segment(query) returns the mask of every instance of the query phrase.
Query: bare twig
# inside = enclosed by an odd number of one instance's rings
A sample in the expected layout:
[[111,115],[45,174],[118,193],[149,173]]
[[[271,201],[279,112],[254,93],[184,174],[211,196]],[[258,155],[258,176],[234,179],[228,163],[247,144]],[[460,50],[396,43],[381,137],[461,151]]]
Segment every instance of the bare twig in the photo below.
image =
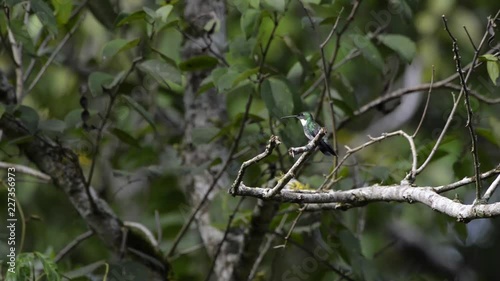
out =
[[[339,53],[340,47],[341,39],[343,35],[347,30],[349,26],[353,20],[361,2],[361,0],[356,0],[358,1],[354,1],[351,11],[346,20],[346,22],[342,28],[338,32],[336,38],[336,42],[332,56],[330,60],[326,71],[324,77],[325,80],[329,80],[332,71],[331,70],[336,60]],[[322,102],[326,93],[327,92],[323,91],[320,101],[316,110],[316,116],[320,111]],[[337,28],[335,23],[330,33],[325,42],[328,42],[333,34]],[[338,23],[338,17],[336,21]],[[331,103],[330,106],[334,106]],[[331,132],[334,133],[336,132]]]
[[89,191],[95,167],[97,161],[97,157],[99,153],[99,147],[103,136],[103,132],[111,115],[112,109],[115,101],[118,96],[118,90],[120,86],[125,80],[132,72],[135,68],[138,63],[144,59],[141,57],[137,57],[132,63],[132,65],[119,83],[115,84],[113,89],[109,89],[110,93],[109,94],[110,99],[108,104],[106,110],[105,114],[101,123],[97,130],[97,135],[93,151],[91,164],[86,184],[86,191],[92,206],[95,207],[95,204],[92,197]]
[[471,44],[476,52],[478,52],[479,51],[477,47],[475,45],[466,27],[467,26],[463,26],[464,29],[468,37]]
[[[330,112],[330,116],[332,123],[332,144],[334,151],[338,151],[337,143],[336,138],[336,125],[335,116],[331,94],[329,82],[331,71],[331,67],[336,58],[333,58],[331,63],[327,65],[327,61],[324,49],[337,29],[338,23],[343,10],[343,6],[329,34],[325,40],[320,45],[320,51],[322,60],[323,70],[325,74],[324,84],[325,88],[323,93],[323,97],[319,101],[320,105],[323,101],[323,98],[326,92],[326,94]],[[337,43],[336,48],[340,48],[340,37],[342,34],[340,32],[337,38]],[[337,166],[336,165],[338,161],[337,157],[333,157],[333,166]],[[350,15],[353,15],[357,7],[356,1]],[[317,111],[315,116],[319,116],[319,111]],[[347,26],[350,21],[348,20]],[[336,51],[334,57],[337,53]],[[320,107],[318,105],[318,110]]]
[[[36,63],[40,59],[36,58],[32,58],[29,65],[26,69],[24,74],[23,81],[26,82],[32,72],[33,69]],[[73,10],[69,18],[68,17],[68,22],[69,22],[76,16],[80,13],[80,12],[86,5],[89,0],[84,0],[78,7]],[[37,55],[41,53],[39,52],[44,49],[50,41],[52,36],[48,35],[47,35],[38,48],[37,53]]]
[[271,154],[275,147],[281,143],[278,137],[273,135],[268,142],[264,152],[263,152],[249,160],[243,162],[241,166],[237,176],[233,184],[228,192],[233,195],[237,193],[239,185],[242,181],[246,168],[247,168],[252,165],[257,163],[264,158]]
[[[304,207],[299,209],[299,213],[298,214],[293,221],[291,226],[287,234],[284,239],[284,243],[280,245],[273,247],[276,249],[281,248],[285,248],[287,245],[287,243],[294,229],[299,220],[302,215],[305,208]],[[305,207],[307,207],[306,205]]]
[[[196,215],[206,202],[210,194],[226,170],[228,168],[232,158],[238,148],[239,142],[243,134],[243,133],[253,99],[253,95],[250,93],[248,98],[240,128],[237,135],[234,140],[232,147],[231,147],[227,158],[222,165],[222,167],[219,171],[215,176],[211,184],[203,196],[201,200],[179,232],[176,237],[172,246],[167,255],[168,258],[173,255],[178,245],[196,216]],[[263,51],[261,60],[259,68],[259,89],[263,80],[262,80],[264,76],[262,74],[263,66],[269,50],[271,42],[274,37],[279,21],[275,14],[274,26],[265,48]]]
[[16,76],[16,99],[18,103],[20,102],[23,94],[23,76],[22,53],[22,49],[23,47],[21,43],[17,42],[13,33],[9,26],[7,26],[8,37],[11,47],[13,60],[14,60]]
[[416,174],[417,158],[417,153],[415,145],[413,138],[403,131],[400,130],[389,133],[385,133],[378,137],[370,137],[370,141],[367,142],[354,148],[352,148],[345,146],[347,150],[344,156],[330,174],[326,177],[324,182],[317,190],[325,190],[330,189],[335,182],[333,178],[334,174],[351,155],[371,145],[381,141],[387,138],[397,136],[402,136],[407,139],[412,153],[412,165],[410,173],[407,174],[406,180],[410,180],[414,178]]
[[240,128],[227,157],[222,166],[222,167],[215,176],[211,184],[205,193],[203,197],[197,206],[193,211],[187,221],[183,226],[177,235],[175,239],[172,248],[168,251],[167,258],[173,255],[178,245],[196,216],[196,215],[206,202],[210,194],[213,190],[217,183],[224,173],[229,166],[232,158],[237,149],[245,127],[252,101],[252,95],[250,92],[247,102],[244,114]]
[[29,175],[42,180],[45,181],[49,181],[51,180],[50,176],[47,175],[39,171],[29,167],[22,165],[4,162],[0,162],[0,168],[15,168],[16,171],[25,174]]
[[62,250],[58,252],[54,259],[55,264],[56,263],[60,261],[62,259],[72,250],[85,240],[91,237],[95,233],[91,230],[89,230],[85,232],[76,237],[75,239],[65,246]]
[[425,118],[429,103],[430,99],[430,97],[434,80],[434,76],[435,72],[434,65],[432,65],[432,69],[431,80],[430,86],[427,95],[427,97],[423,112],[421,118],[417,127],[415,131],[411,137],[414,138],[417,134]]
[[37,74],[34,79],[31,83],[26,92],[26,94],[30,92],[33,89],[52,62],[62,48],[76,31],[81,24],[85,18],[85,15],[82,15],[77,21],[71,29],[60,42],[51,54],[48,59]]
[[482,200],[483,199],[485,203],[489,200],[492,194],[494,193],[500,182],[500,175],[497,176],[497,177],[488,188],[484,195],[483,196]]
[[[462,87],[461,94],[464,93],[465,103],[467,110],[467,120],[466,127],[468,127],[469,132],[471,140],[471,152],[473,157],[475,174],[476,180],[476,200],[479,200],[481,195],[481,181],[479,177],[480,173],[480,166],[478,154],[477,149],[477,136],[474,130],[473,125],[473,114],[472,109],[470,103],[470,97],[469,90],[467,84],[467,79],[465,78],[462,70],[461,59],[456,38],[452,34],[448,27],[447,20],[444,14],[442,17],[445,28],[447,32],[453,43],[453,47],[454,59],[456,63],[456,70],[459,76],[461,85]],[[471,42],[475,50],[474,56],[472,64],[474,65],[486,37],[486,34],[477,49],[471,39]],[[468,75],[471,71],[470,69]]]
[[298,1],[300,4],[310,23],[311,27],[314,31],[315,28],[315,24],[314,21],[311,16],[308,10],[305,6],[302,0],[298,0]]
[[[429,90],[430,84],[427,83],[416,86],[405,88],[398,89],[375,99],[369,102],[362,106],[358,109],[353,112],[352,116],[347,117],[339,122],[337,130],[343,127],[349,122],[353,120],[354,118],[363,114],[381,105],[398,98],[411,93]],[[456,71],[455,73],[444,79],[433,83],[433,89],[438,89],[447,88],[451,89],[460,90],[462,87],[457,87],[451,82],[460,77]],[[481,101],[485,102],[489,104],[499,103],[500,99],[492,99],[482,96],[475,92],[471,90],[471,94]],[[472,62],[463,68],[463,71],[467,71],[467,73],[476,68],[482,64],[482,62],[478,62],[476,58],[473,66]],[[495,49],[493,48],[486,53],[493,53]],[[466,76],[466,77],[468,81],[468,76]]]
[[[475,52],[472,60],[470,64],[466,67],[467,71],[466,77],[460,78],[462,86],[459,94],[454,103],[451,111],[440,135],[439,136],[435,144],[427,158],[417,170],[415,175],[417,175],[423,171],[424,169],[430,162],[442,141],[453,118],[464,91],[468,87],[464,87],[466,84],[475,66],[479,55],[479,51],[482,47],[486,39],[488,32],[486,31],[483,36],[482,40],[478,46],[478,51]],[[455,74],[439,82],[449,81],[445,83],[447,83],[459,76],[463,76],[463,72],[465,69],[461,70],[458,70]],[[434,83],[434,87],[437,85]]]
[[162,238],[162,229],[160,221],[160,217],[159,213],[157,209],[155,209],[155,221],[157,229],[157,247],[159,252],[160,250],[160,248],[159,248]]
[[[348,276],[349,273],[348,270],[340,267],[336,267],[336,266],[328,262],[328,260],[324,259],[318,259],[314,253],[314,252],[292,239],[289,239],[290,244],[291,244],[295,246],[303,251],[312,257],[316,260],[330,269],[334,272],[341,276],[342,278],[347,280],[349,281],[353,281],[355,280]],[[270,234],[272,234],[282,239],[285,239],[285,236],[279,232],[271,231]]]
[[[465,178],[456,182],[446,185],[439,186],[434,188],[434,189],[437,193],[441,193],[456,189],[456,188],[475,182],[475,177],[465,177]],[[500,165],[495,168],[480,175],[480,179],[483,180],[500,173]]]
[[[251,281],[255,279],[254,278],[261,263],[264,257],[270,248],[272,243],[274,240],[274,236],[268,235],[267,234],[267,239],[266,243],[262,248],[258,257],[256,258],[251,271],[248,277],[247,281]],[[280,233],[285,223],[288,216],[286,213],[282,218],[279,225],[278,226],[275,230],[276,233]]]
[[231,225],[237,212],[239,211],[239,209],[245,198],[246,197],[241,197],[233,211],[229,217],[223,237],[221,241],[220,241],[214,256],[212,259],[212,264],[211,262],[210,268],[205,279],[205,281],[209,281],[216,264],[217,258],[221,251],[223,245],[226,240],[231,228]]
[[317,145],[320,139],[322,139],[326,132],[325,128],[321,128],[320,130],[313,140],[311,140],[305,148],[308,150],[304,152],[294,164],[281,179],[279,179],[277,183],[273,188],[268,190],[267,195],[266,193],[265,198],[269,198],[275,195],[281,191],[290,180],[294,177],[296,172],[300,166],[304,163],[308,156],[313,152]]

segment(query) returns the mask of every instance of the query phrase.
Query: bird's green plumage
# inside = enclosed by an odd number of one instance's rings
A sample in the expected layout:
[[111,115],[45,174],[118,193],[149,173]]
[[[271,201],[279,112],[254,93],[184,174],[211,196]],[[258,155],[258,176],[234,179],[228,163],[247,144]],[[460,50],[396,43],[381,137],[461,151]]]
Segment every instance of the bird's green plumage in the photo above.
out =
[[[318,133],[320,131],[321,127],[314,119],[311,113],[307,112],[303,112],[297,115],[281,117],[284,118],[291,118],[293,117],[299,119],[302,125],[305,136],[310,140],[314,139],[314,138]],[[326,155],[336,155],[336,154],[332,147],[328,143],[328,139],[325,135],[318,145],[319,149]]]

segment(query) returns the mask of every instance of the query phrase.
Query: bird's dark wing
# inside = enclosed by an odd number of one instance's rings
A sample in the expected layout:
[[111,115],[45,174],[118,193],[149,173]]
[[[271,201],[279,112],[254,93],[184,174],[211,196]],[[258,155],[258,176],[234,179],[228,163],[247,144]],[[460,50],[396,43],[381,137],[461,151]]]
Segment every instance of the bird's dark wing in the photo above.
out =
[[319,141],[318,146],[319,150],[324,154],[327,155],[336,156],[336,154],[334,150],[329,143],[328,143],[323,139]]

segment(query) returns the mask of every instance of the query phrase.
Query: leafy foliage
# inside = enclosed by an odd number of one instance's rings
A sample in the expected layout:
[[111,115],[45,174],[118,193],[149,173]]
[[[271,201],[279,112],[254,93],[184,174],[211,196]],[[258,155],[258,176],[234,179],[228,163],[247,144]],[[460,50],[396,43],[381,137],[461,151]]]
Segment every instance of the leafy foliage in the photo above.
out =
[[[1,105],[0,112],[14,115],[30,133],[25,137],[1,140],[2,162],[32,166],[22,153],[22,146],[43,134],[62,147],[78,152],[81,170],[101,198],[110,204],[119,217],[137,220],[153,233],[152,238],[162,237],[157,248],[167,253],[192,209],[190,197],[197,185],[183,186],[187,177],[215,176],[225,166],[224,179],[213,185],[221,190],[207,207],[216,230],[239,228],[239,233],[252,226],[254,201],[242,203],[232,224],[226,225],[238,201],[224,192],[228,182],[235,178],[241,163],[264,151],[271,134],[278,135],[283,143],[274,154],[249,170],[243,181],[255,186],[263,186],[279,178],[295,161],[287,155],[287,148],[306,144],[301,125],[295,120],[279,120],[283,116],[309,111],[334,135],[340,155],[365,135],[379,134],[374,122],[391,123],[383,118],[398,110],[414,113],[397,127],[413,130],[418,126],[422,109],[417,99],[410,109],[397,108],[406,97],[398,96],[373,106],[369,104],[400,88],[444,79],[455,71],[451,44],[441,26],[440,14],[446,14],[455,33],[466,25],[474,43],[484,31],[485,12],[494,13],[495,1],[466,5],[456,2],[416,1],[362,2],[354,12],[351,1],[289,0],[244,0],[226,1],[227,18],[221,19],[215,13],[200,15],[193,24],[186,21],[183,1],[124,1],[119,5],[109,0],[21,1],[6,0],[0,18],[0,33],[6,50],[0,54],[0,64],[5,83],[22,90],[17,105]],[[428,275],[420,274],[411,262],[404,263],[412,255],[394,248],[395,225],[403,221],[425,241],[447,246],[462,259],[462,265],[483,280],[494,280],[497,268],[483,266],[494,259],[500,244],[493,239],[499,230],[498,222],[491,220],[485,226],[457,223],[422,206],[397,204],[372,204],[345,212],[329,211],[301,214],[295,222],[297,205],[284,203],[274,218],[269,233],[282,234],[291,229],[288,246],[267,251],[255,280],[333,280],[344,274],[354,280],[446,280],[439,270],[422,265]],[[16,195],[23,210],[27,233],[17,257],[17,273],[13,275],[2,269],[6,280],[64,280],[64,276],[78,280],[114,280],[114,272],[126,272],[120,281],[146,270],[136,263],[118,270],[107,263],[113,256],[96,237],[85,241],[57,264],[53,256],[76,236],[87,230],[86,224],[70,203],[50,182],[40,183],[23,174]],[[399,183],[411,166],[410,152],[404,140],[391,139],[364,149],[338,171],[334,188],[341,190],[370,185]],[[459,107],[448,134],[415,184],[423,186],[444,185],[473,175],[465,108]],[[493,169],[499,163],[500,125],[496,112],[498,105],[488,106],[472,95],[482,171]],[[441,83],[432,90],[429,107],[416,140],[419,165],[430,155],[454,100]],[[189,228],[178,249],[196,249],[172,258],[173,271],[177,280],[203,280],[210,269],[212,257],[207,257],[197,233]],[[492,39],[479,54],[482,64],[473,73],[469,88],[485,99],[498,99],[499,57],[495,51],[485,54],[485,50],[498,45],[493,29],[488,33]],[[332,160],[316,152],[298,173],[291,189],[307,191],[318,188],[332,170]],[[221,117],[206,120],[206,127],[194,127],[186,104],[191,90],[195,91],[201,113],[214,96],[223,98]],[[197,146],[212,147],[209,160],[201,164],[191,163],[185,153]],[[459,38],[463,66],[475,55],[466,34]],[[448,196],[471,203],[473,188],[463,188]],[[415,62],[424,65],[411,75],[416,84],[404,85],[408,65]],[[190,57],[182,46],[190,45],[198,53]],[[478,261],[469,261],[470,252],[481,252]],[[22,61],[17,65],[16,48],[20,48]],[[284,242],[274,236],[272,246]],[[321,258],[321,250],[327,252],[328,258]],[[192,76],[200,78],[189,85]],[[0,200],[8,201],[2,192]]]

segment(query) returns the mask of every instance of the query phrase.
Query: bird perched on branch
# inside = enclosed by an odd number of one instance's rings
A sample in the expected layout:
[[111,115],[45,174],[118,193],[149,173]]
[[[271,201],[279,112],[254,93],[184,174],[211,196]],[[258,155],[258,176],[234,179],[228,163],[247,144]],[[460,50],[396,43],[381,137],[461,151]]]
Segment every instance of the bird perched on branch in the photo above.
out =
[[[313,140],[320,130],[321,126],[316,122],[315,122],[313,117],[311,113],[307,112],[303,112],[299,114],[281,117],[281,119],[290,118],[297,118],[302,124],[305,136],[310,140]],[[333,156],[337,156],[333,148],[328,142],[328,138],[326,136],[318,142],[318,147],[321,152],[325,155]]]

